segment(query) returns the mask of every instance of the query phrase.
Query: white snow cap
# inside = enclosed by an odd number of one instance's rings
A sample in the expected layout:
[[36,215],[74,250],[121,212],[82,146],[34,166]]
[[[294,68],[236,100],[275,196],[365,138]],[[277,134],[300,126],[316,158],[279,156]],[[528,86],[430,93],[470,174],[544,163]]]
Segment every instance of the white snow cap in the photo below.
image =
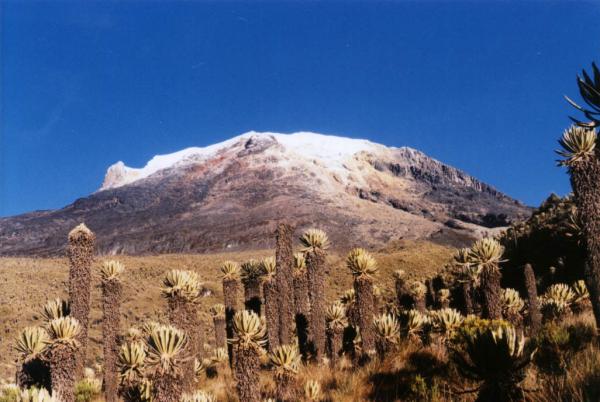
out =
[[361,151],[370,151],[383,146],[363,139],[355,139],[309,132],[299,132],[288,134],[269,132],[260,132],[250,131],[225,141],[204,147],[192,147],[170,154],[154,156],[143,168],[132,168],[119,161],[108,168],[101,190],[122,186],[147,177],[161,170],[192,162],[196,162],[213,157],[217,152],[233,145],[244,139],[248,139],[254,136],[272,136],[289,151],[307,159],[316,160],[333,169],[341,168],[344,160]]

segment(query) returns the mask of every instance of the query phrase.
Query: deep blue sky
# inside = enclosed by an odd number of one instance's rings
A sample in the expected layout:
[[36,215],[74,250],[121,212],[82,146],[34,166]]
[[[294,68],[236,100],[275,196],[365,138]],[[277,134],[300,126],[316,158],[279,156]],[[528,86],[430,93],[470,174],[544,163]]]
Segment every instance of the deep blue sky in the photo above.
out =
[[526,203],[536,205],[551,192],[570,192],[565,170],[555,167],[553,150],[572,110],[562,99],[562,94],[576,95],[575,75],[594,60],[600,60],[600,3],[434,2],[273,3],[147,2],[110,3],[1,1],[1,62],[0,217],[32,210],[61,207],[99,188],[107,166],[119,160],[139,168],[153,155],[214,143],[250,130],[289,132],[303,130],[365,138],[392,146],[409,145],[468,172]]

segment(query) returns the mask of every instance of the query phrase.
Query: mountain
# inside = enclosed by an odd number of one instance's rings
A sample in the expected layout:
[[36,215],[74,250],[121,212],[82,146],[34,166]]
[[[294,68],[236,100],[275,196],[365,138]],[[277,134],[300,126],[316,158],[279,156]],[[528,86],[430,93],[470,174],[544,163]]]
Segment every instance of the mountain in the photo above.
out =
[[83,221],[97,234],[99,251],[108,254],[126,253],[130,254],[210,251],[271,246],[274,226],[281,220],[289,221],[300,231],[315,225],[328,231],[334,245],[345,249],[355,245],[376,246],[401,238],[426,239],[459,245],[479,237],[486,231],[529,216],[531,209],[464,172],[433,159],[421,152],[407,147],[393,148],[367,141],[305,132],[290,134],[248,132],[221,143],[202,148],[189,148],[172,154],[153,157],[143,168],[129,168],[121,161],[109,167],[100,190],[59,210],[38,211],[0,219],[0,255],[56,255],[63,252],[68,230]]

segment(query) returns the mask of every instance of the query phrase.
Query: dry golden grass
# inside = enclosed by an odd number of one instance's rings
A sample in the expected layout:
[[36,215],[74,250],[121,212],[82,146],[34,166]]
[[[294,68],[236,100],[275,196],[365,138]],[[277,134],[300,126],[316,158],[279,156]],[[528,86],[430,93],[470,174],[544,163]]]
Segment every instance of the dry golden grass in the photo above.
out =
[[[115,257],[125,264],[124,282],[123,329],[150,319],[164,320],[165,303],[160,294],[160,286],[165,272],[171,269],[187,269],[196,271],[212,294],[201,299],[200,309],[207,333],[206,340],[212,342],[212,323],[208,314],[209,307],[216,303],[222,303],[222,290],[219,275],[219,265],[225,260],[243,261],[252,258],[260,258],[274,254],[269,250],[195,255],[123,256]],[[67,298],[68,262],[66,258],[52,259],[20,258],[0,258],[0,357],[0,378],[14,378],[16,354],[13,348],[15,337],[24,326],[41,324],[40,306],[48,300],[58,297]],[[391,273],[396,269],[404,269],[409,276],[420,277],[428,276],[437,271],[450,259],[453,249],[427,242],[402,241],[389,246],[385,249],[374,253],[379,263],[380,269],[375,282],[383,288],[391,288]],[[101,323],[102,319],[99,271],[100,263],[113,257],[98,257],[94,267],[90,337],[87,364],[91,366],[101,360]],[[327,260],[330,271],[327,297],[332,301],[352,285],[352,278],[344,263],[345,255],[333,251]]]

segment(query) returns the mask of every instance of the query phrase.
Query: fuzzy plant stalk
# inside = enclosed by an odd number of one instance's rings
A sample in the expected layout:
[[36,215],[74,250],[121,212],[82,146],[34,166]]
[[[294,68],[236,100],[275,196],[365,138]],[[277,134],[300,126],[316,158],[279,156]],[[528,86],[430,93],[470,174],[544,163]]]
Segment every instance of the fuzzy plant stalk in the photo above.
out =
[[104,394],[106,402],[116,402],[118,399],[118,364],[120,321],[120,308],[122,300],[122,283],[120,277],[125,267],[119,261],[108,261],[103,264],[100,272],[101,276],[103,318],[102,324],[103,336],[103,351],[104,355],[103,370],[103,376]]
[[195,378],[194,361],[194,357],[202,358],[204,340],[202,334],[202,323],[198,316],[197,302],[200,294],[201,286],[197,274],[191,271],[172,270],[168,272],[163,281],[162,295],[167,299],[167,315],[171,324],[178,329],[184,332],[186,336],[185,348],[182,352],[185,358],[182,363],[183,381],[184,392],[192,392]]
[[360,332],[362,343],[362,352],[368,355],[375,352],[375,331],[373,319],[376,312],[375,308],[373,288],[373,277],[378,269],[375,259],[365,250],[360,248],[356,248],[351,251],[347,257],[346,264],[354,278],[355,301],[358,314],[358,325]]
[[85,361],[88,335],[91,291],[91,266],[94,258],[95,248],[95,234],[82,223],[69,232],[68,237],[67,255],[70,263],[69,276],[69,290],[70,316],[77,320],[80,326],[78,351],[82,355],[77,359],[76,378],[82,378]]
[[39,388],[50,388],[50,374],[47,362],[43,358],[49,339],[47,331],[41,327],[26,327],[18,336],[15,348],[19,354],[19,360],[21,364],[17,371],[16,378],[16,382],[19,387],[24,388],[36,387]]
[[78,361],[81,355],[80,335],[82,328],[78,321],[72,317],[62,317],[50,321],[48,325],[49,340],[47,349],[44,353],[44,357],[49,364],[52,395],[62,402],[75,402],[75,394],[74,390],[76,379],[76,372]]
[[[224,299],[227,339],[231,339],[234,335],[233,326],[233,319],[236,312],[242,310],[241,303],[241,298],[240,294],[241,290],[240,279],[240,266],[236,262],[230,261],[225,261],[221,266],[222,282]],[[232,345],[228,344],[228,353],[230,361],[230,366],[233,366],[233,361],[234,355]]]
[[303,248],[302,250],[305,254],[306,263],[308,278],[309,300],[310,304],[309,330],[309,348],[318,363],[321,361],[325,350],[326,342],[325,299],[326,259],[326,251],[329,247],[329,241],[325,232],[318,229],[310,229],[299,238]]
[[261,287],[263,278],[263,271],[261,262],[252,259],[242,264],[241,269],[241,278],[244,288],[244,293],[245,309],[251,310],[260,316],[262,307]]
[[410,285],[409,290],[411,297],[413,301],[413,308],[418,311],[422,313],[426,313],[427,309],[426,307],[427,287],[426,285],[419,281],[413,281]]
[[310,315],[309,286],[308,288],[308,276],[305,257],[303,253],[296,253],[294,256],[294,266],[293,279],[294,287],[293,291],[294,295],[296,333],[300,352],[306,360],[308,348],[308,319]]
[[234,366],[234,374],[236,382],[236,387],[239,400],[246,402],[257,402],[261,401],[260,385],[260,357],[262,353],[262,347],[265,343],[266,328],[258,315],[252,311],[245,310],[236,313],[233,324],[235,335],[231,341],[234,346],[236,357],[236,363]]
[[327,328],[327,352],[331,367],[335,367],[339,360],[340,354],[343,348],[343,337],[344,331],[348,324],[345,307],[342,303],[336,302],[329,307],[326,312]]
[[406,302],[408,295],[406,287],[405,270],[399,269],[394,271],[393,275],[395,291],[396,299],[396,307],[398,311],[402,311],[407,307]]
[[277,225],[276,236],[276,268],[275,279],[277,292],[279,300],[278,304],[279,328],[279,344],[290,344],[294,338],[294,320],[295,316],[294,293],[294,257],[292,245],[293,229],[289,224],[281,223]]
[[498,241],[492,238],[484,238],[474,243],[470,251],[470,258],[473,263],[481,268],[480,279],[480,288],[482,293],[483,305],[483,317],[489,319],[502,319],[501,286],[501,273],[499,267],[504,250]]
[[431,306],[436,306],[438,302],[437,299],[437,294],[432,279],[428,279],[424,281],[427,288],[426,301],[426,305],[428,304]]
[[542,323],[542,315],[540,309],[540,304],[538,299],[536,278],[532,266],[526,263],[523,269],[525,287],[526,287],[528,302],[528,332],[531,334],[537,334],[541,327]]
[[263,285],[264,307],[267,326],[268,342],[268,349],[270,353],[279,346],[279,326],[280,322],[279,311],[279,300],[276,279],[276,261],[274,257],[269,257],[262,260],[263,273],[264,271]]
[[210,312],[213,322],[215,333],[215,342],[216,348],[226,348],[227,344],[226,312],[226,307],[222,304],[215,304],[210,308]]
[[294,402],[298,401],[297,385],[296,387],[298,369],[300,361],[300,355],[296,345],[283,345],[276,348],[269,356],[270,361],[274,368],[274,375],[276,386],[276,400],[280,402]]
[[[589,292],[598,334],[600,337],[600,147],[596,146],[598,140],[596,130],[592,128],[572,126],[565,131],[560,141],[563,150],[558,153],[566,158],[559,163],[567,167],[574,195],[574,199],[583,231],[586,254],[586,262],[584,272],[584,280]],[[593,95],[588,92],[588,96]]]
[[150,372],[150,377],[152,384],[152,401],[157,402],[179,402],[182,395],[186,388],[184,374],[182,371],[184,363],[188,360],[195,361],[185,356],[185,351],[188,340],[185,332],[172,326],[159,325],[153,328],[146,341],[146,346],[147,354],[146,363]]

